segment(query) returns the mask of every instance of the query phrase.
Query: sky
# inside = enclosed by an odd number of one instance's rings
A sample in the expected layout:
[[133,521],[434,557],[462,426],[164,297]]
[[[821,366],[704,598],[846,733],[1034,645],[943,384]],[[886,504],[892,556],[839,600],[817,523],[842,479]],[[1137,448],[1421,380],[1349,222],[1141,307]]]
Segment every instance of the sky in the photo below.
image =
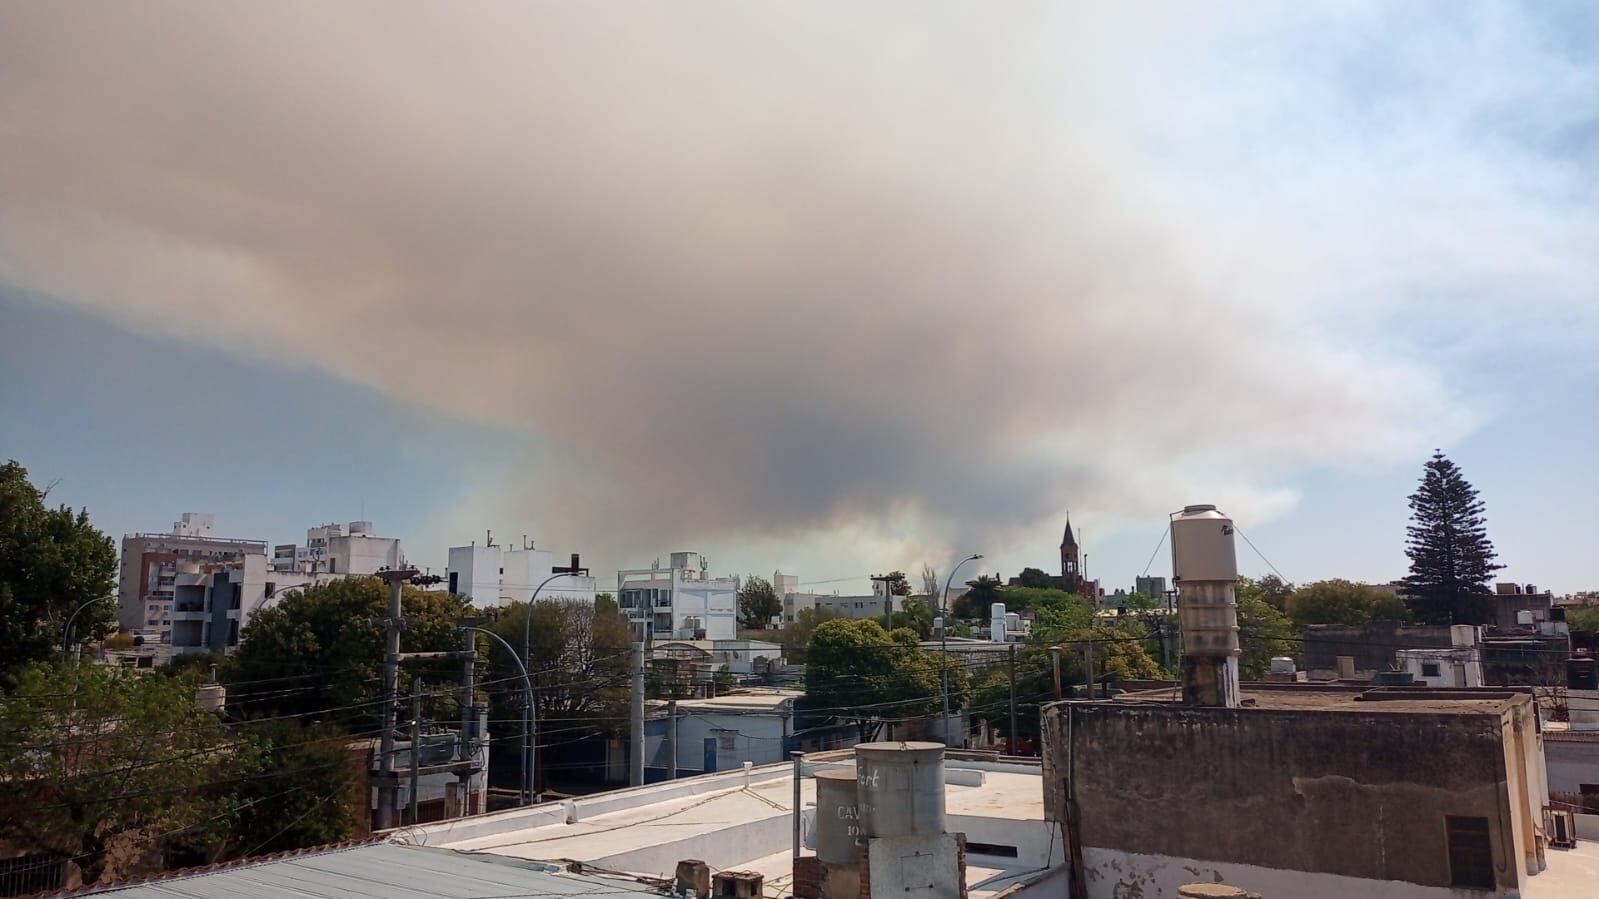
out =
[[985,553],[981,572],[1054,569],[1065,515],[1082,530],[1089,574],[1112,588],[1170,567],[1159,540],[1168,512],[1203,501],[1231,513],[1262,555],[1240,545],[1244,571],[1381,581],[1403,575],[1406,499],[1434,447],[1449,453],[1481,491],[1506,578],[1567,591],[1599,588],[1588,562],[1599,539],[1599,475],[1599,100],[1599,9],[1575,3],[1144,3],[1110,10],[1055,4],[747,3],[101,5],[90,18],[58,3],[13,2],[0,10],[0,451],[112,534],[165,529],[183,511],[212,511],[225,534],[289,543],[320,522],[370,518],[420,565],[442,567],[447,546],[494,537],[583,555],[599,573],[697,549],[717,573],[791,571],[816,589],[865,590],[865,575]]

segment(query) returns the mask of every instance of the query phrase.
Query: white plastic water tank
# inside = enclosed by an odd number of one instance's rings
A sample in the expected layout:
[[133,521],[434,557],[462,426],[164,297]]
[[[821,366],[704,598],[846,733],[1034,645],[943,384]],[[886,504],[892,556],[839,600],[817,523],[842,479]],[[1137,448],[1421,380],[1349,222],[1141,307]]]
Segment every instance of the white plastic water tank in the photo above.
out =
[[1006,606],[1002,603],[992,603],[991,610],[990,639],[994,642],[1003,643],[1008,641],[1006,622]]
[[348,527],[348,534],[353,535],[366,535],[371,533],[373,528],[373,522],[363,520],[349,522]]
[[202,711],[213,713],[220,713],[225,706],[226,694],[226,688],[222,684],[214,683],[206,683],[197,687],[196,694],[196,705]]
[[1530,610],[1521,610],[1516,613],[1517,625],[1530,626],[1534,624],[1534,613]]
[[1271,658],[1269,670],[1271,674],[1286,675],[1291,675],[1296,673],[1296,665],[1294,661],[1291,657],[1281,656]]
[[1213,581],[1236,582],[1238,576],[1233,521],[1211,505],[1189,505],[1171,521],[1173,572],[1178,581]]

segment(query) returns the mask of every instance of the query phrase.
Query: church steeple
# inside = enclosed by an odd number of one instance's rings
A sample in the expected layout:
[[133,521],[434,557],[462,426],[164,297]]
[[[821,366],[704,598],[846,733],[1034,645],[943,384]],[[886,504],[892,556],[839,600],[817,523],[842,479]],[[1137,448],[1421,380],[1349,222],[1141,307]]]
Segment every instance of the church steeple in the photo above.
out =
[[1070,522],[1068,513],[1063,539],[1061,546],[1061,576],[1071,579],[1076,579],[1080,574],[1080,560],[1078,543]]

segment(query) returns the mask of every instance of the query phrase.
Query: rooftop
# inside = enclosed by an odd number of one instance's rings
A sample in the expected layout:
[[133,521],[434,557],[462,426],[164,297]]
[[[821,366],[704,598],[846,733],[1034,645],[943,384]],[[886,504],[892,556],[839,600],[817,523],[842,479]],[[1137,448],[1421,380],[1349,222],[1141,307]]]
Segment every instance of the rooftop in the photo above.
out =
[[[792,875],[793,765],[782,763],[610,792],[561,803],[495,813],[407,829],[407,839],[422,845],[525,859],[570,859],[612,870],[650,877],[671,877],[678,860],[697,857],[717,869],[752,870],[765,876],[768,894],[779,894]],[[1043,782],[1038,765],[947,758],[946,763],[946,815],[950,832],[965,832],[970,843],[1015,847],[1015,857],[994,857],[970,853],[967,888],[980,898],[1060,863],[1064,849],[1044,819]],[[815,780],[808,776],[801,779],[800,799],[804,847],[814,852]],[[853,753],[846,751],[814,755],[805,770],[854,767]]]
[[[1531,703],[1531,696],[1526,692],[1503,688],[1449,689],[1430,687],[1387,687],[1287,684],[1279,685],[1245,684],[1240,692],[1245,708],[1341,712],[1372,714],[1481,714],[1500,715],[1520,704]],[[1173,704],[1178,686],[1173,685],[1121,694],[1110,702],[1122,704]]]
[[292,896],[308,899],[346,899],[357,896],[380,896],[386,899],[419,899],[448,896],[457,899],[485,899],[512,896],[577,897],[602,894],[617,899],[660,899],[660,894],[642,883],[614,877],[571,874],[559,866],[527,862],[494,855],[472,855],[385,842],[374,842],[352,845],[338,845],[233,864],[181,871],[120,885],[89,888],[56,895],[114,894],[120,899],[241,899]]
[[[805,694],[801,690],[759,690],[758,691],[731,693],[712,698],[681,699],[676,701],[677,709],[719,710],[737,712],[773,712]],[[651,710],[665,711],[666,702],[659,700],[651,700],[646,705]]]

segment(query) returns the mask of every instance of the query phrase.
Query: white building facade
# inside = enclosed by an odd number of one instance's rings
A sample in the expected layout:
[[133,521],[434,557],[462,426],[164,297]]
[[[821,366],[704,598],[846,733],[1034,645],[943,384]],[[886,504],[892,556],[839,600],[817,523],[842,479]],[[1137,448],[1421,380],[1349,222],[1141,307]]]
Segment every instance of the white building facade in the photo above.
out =
[[731,640],[737,637],[737,595],[740,584],[738,578],[714,578],[709,575],[703,557],[693,551],[672,553],[670,566],[617,571],[617,599],[620,610],[654,639],[707,640]]
[[349,575],[369,575],[386,568],[398,568],[403,557],[399,539],[374,536],[371,521],[353,521],[346,524],[332,523],[308,529],[305,545],[281,544],[274,547],[272,567],[275,572],[299,572],[312,574]]
[[498,607],[515,601],[527,602],[540,585],[538,600],[574,600],[592,603],[596,596],[596,582],[586,568],[581,568],[578,554],[571,555],[568,565],[557,565],[553,551],[532,548],[508,548],[494,544],[480,546],[473,545],[449,548],[446,582],[449,591],[470,600],[479,609]]

